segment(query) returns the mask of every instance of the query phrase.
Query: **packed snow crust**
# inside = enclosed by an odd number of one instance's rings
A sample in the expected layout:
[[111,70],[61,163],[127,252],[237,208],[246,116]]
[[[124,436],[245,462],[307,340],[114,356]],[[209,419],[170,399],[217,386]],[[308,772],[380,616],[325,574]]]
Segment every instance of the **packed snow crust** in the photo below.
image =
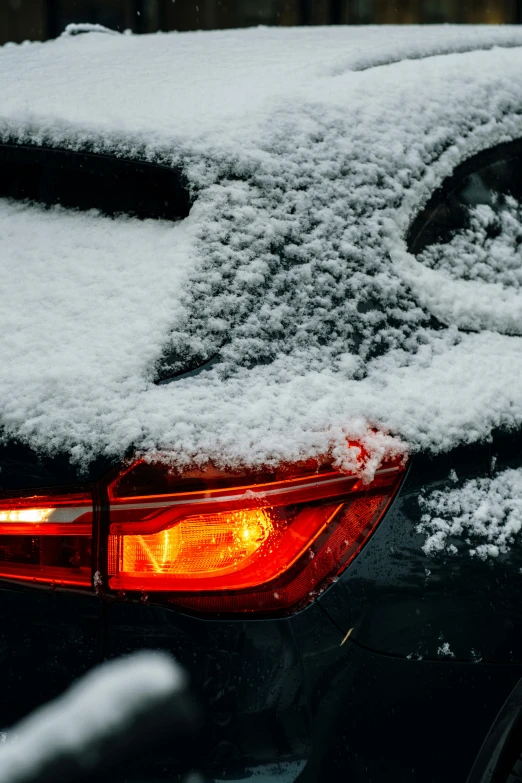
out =
[[515,544],[522,528],[522,470],[509,468],[492,477],[472,479],[452,489],[436,490],[421,498],[420,503],[423,515],[417,531],[427,536],[423,548],[428,556],[440,551],[455,554],[459,551],[454,542],[464,540],[467,544],[470,555],[485,559],[505,553]]
[[[7,141],[104,152],[182,167],[194,201],[189,218],[177,223],[106,217],[4,201],[0,206],[0,256],[3,306],[0,313],[0,423],[6,437],[16,437],[45,452],[66,449],[76,461],[87,461],[95,454],[123,455],[130,447],[162,455],[181,466],[211,460],[225,467],[298,460],[331,451],[341,466],[354,465],[346,439],[363,441],[374,461],[402,449],[439,451],[488,437],[493,427],[522,425],[520,254],[516,245],[483,250],[482,266],[472,268],[465,236],[454,240],[462,269],[454,269],[441,254],[415,258],[407,250],[404,236],[418,211],[459,162],[481,150],[522,137],[522,31],[518,28],[380,28],[256,29],[258,30],[143,36],[84,34],[0,51],[0,136]],[[216,356],[217,360],[202,373],[156,386],[158,372],[173,373]],[[519,204],[504,218],[518,238]],[[474,231],[491,219],[486,210],[476,210]],[[446,325],[436,329],[433,314]]]

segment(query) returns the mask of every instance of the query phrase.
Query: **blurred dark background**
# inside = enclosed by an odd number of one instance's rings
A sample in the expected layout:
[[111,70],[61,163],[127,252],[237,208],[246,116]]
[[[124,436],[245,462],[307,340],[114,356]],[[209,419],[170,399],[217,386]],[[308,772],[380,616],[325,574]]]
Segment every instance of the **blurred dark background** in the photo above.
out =
[[0,42],[44,39],[57,36],[69,22],[97,22],[118,30],[130,29],[136,32],[150,32],[158,30],[188,30],[239,27],[262,24],[269,25],[395,23],[522,23],[522,0],[470,0],[466,3],[455,0],[356,0],[0,0]]

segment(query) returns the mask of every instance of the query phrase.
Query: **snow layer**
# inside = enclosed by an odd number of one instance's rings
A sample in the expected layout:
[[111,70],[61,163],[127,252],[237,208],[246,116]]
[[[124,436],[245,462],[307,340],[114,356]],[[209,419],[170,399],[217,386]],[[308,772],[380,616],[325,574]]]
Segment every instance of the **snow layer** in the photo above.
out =
[[468,210],[469,224],[462,230],[456,233],[448,242],[428,246],[418,258],[429,267],[442,270],[451,278],[482,281],[488,284],[495,284],[512,289],[515,296],[522,285],[522,207],[514,197],[507,196],[505,205],[498,211],[488,204],[481,204]]
[[[80,461],[99,453],[121,455],[131,446],[167,455],[180,465],[212,459],[221,465],[256,464],[298,459],[331,450],[342,465],[352,464],[345,438],[363,440],[377,459],[400,448],[440,450],[488,436],[493,427],[522,425],[521,339],[513,335],[522,314],[517,258],[492,266],[490,275],[457,274],[441,261],[411,257],[403,239],[416,212],[457,164],[479,150],[522,136],[522,31],[518,28],[407,28],[265,30],[134,37],[96,33],[62,37],[54,42],[0,50],[0,131],[6,140],[102,150],[183,167],[194,201],[190,217],[178,225],[74,213],[4,202],[0,207],[0,258],[3,301],[0,335],[0,422],[6,435],[20,438],[43,450],[66,449]],[[218,354],[218,361],[201,374],[159,386],[153,383],[158,368],[175,371]],[[434,330],[433,313],[449,326]]]
[[522,329],[522,299],[520,292],[522,277],[522,207],[513,197],[507,196],[501,205],[482,204],[468,209],[469,222],[466,228],[456,233],[449,242],[429,246],[417,258],[425,267],[414,285],[419,291],[419,284],[424,285],[424,289],[420,296],[424,304],[443,321],[457,325],[461,328],[477,331],[488,329],[520,336]]
[[135,726],[136,721],[146,721],[155,708],[164,707],[166,701],[186,689],[186,679],[184,674],[169,656],[152,652],[141,652],[125,658],[107,663],[87,675],[53,703],[40,708],[13,728],[14,742],[0,745],[0,779],[5,783],[23,783],[43,778],[48,779],[51,771],[88,773],[97,769],[102,751],[106,753],[105,743],[113,737],[118,748],[127,731]]
[[485,559],[490,556],[495,557],[502,553],[506,553],[516,541],[522,528],[522,469],[506,469],[496,476],[468,480],[462,485],[449,490],[437,490],[420,499],[420,503],[423,514],[422,521],[418,528],[419,532],[426,534],[426,541],[423,548],[427,555],[442,551],[452,554],[458,551],[453,541],[461,538],[468,542],[470,555]]

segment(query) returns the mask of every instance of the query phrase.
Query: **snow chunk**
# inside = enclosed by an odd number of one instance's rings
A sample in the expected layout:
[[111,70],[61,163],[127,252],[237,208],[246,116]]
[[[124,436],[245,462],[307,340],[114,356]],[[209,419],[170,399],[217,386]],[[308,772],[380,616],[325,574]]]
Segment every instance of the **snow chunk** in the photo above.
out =
[[421,498],[419,502],[423,512],[422,521],[416,530],[426,535],[426,541],[423,547],[426,554],[430,555],[442,551],[455,554],[457,549],[450,539],[458,539],[469,541],[469,554],[485,560],[507,552],[516,541],[522,527],[522,469],[507,469],[492,478],[488,477],[468,480],[462,486],[446,490],[437,490]]
[[13,783],[34,779],[61,760],[68,767],[73,764],[85,773],[98,765],[100,744],[114,735],[120,735],[138,719],[145,718],[150,710],[164,703],[186,689],[186,678],[181,669],[167,655],[150,652],[140,652],[127,658],[109,662],[89,673],[54,702],[38,709],[13,728],[14,742],[0,745],[0,779]]
[[448,642],[444,642],[437,648],[437,655],[441,657],[451,658],[455,658],[454,654],[451,650]]
[[120,34],[116,31],[97,23],[69,23],[62,34],[62,36],[73,36],[81,34],[94,32],[99,33],[104,33],[112,35],[118,35]]

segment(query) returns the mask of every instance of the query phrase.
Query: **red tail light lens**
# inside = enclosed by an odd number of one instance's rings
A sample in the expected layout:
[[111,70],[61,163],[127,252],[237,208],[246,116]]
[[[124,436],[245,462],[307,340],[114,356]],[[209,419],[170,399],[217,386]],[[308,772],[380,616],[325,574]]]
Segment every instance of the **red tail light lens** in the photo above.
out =
[[195,611],[218,613],[250,612],[287,613],[309,602],[347,566],[377,525],[398,487],[404,472],[404,463],[397,461],[383,466],[367,486],[357,476],[342,474],[325,465],[318,473],[316,466],[302,465],[269,474],[240,477],[211,469],[179,475],[161,464],[135,463],[109,486],[110,526],[108,567],[110,588],[117,590],[166,593],[169,601]]
[[[350,563],[375,528],[397,490],[405,471],[403,460],[385,463],[366,486],[358,476],[345,474],[314,462],[284,467],[269,473],[241,475],[209,468],[178,473],[162,464],[137,461],[96,490],[100,500],[94,509],[92,491],[87,488],[43,491],[18,497],[0,497],[0,578],[87,588],[93,584],[93,570],[99,572],[98,587],[108,583],[109,590],[138,594],[155,593],[156,598],[199,613],[228,614],[243,612],[274,615],[290,613],[310,602]],[[95,519],[98,543],[95,558],[91,552]]]
[[0,499],[0,577],[28,581],[53,583],[72,586],[89,586],[92,582],[92,535],[93,513],[92,497],[90,492],[50,494]]

